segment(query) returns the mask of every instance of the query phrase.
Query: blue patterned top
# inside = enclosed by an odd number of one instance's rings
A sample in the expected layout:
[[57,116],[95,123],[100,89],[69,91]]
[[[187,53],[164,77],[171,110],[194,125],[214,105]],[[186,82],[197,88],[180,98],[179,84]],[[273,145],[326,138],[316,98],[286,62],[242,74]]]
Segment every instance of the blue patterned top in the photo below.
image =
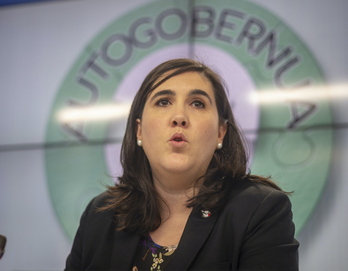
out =
[[155,270],[160,271],[160,270],[164,271],[177,247],[177,245],[165,246],[161,246],[155,243],[149,234],[140,240],[136,253],[134,260],[132,271],[150,271]]

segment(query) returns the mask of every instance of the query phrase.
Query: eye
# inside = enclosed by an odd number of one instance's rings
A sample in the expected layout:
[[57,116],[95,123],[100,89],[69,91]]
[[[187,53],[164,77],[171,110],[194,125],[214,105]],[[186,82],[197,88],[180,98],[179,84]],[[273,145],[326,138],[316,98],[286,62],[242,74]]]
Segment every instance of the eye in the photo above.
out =
[[163,99],[158,100],[156,103],[157,106],[164,107],[170,105],[170,103],[169,99],[165,98],[161,98]]
[[192,105],[196,108],[205,108],[205,104],[201,101],[200,100],[196,100],[192,102]]

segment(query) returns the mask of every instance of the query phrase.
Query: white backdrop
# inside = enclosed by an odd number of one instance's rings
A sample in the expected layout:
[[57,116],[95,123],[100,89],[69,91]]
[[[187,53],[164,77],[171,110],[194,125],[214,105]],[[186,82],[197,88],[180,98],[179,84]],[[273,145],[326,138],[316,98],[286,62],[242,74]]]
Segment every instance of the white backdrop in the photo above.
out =
[[[62,270],[71,246],[71,242],[64,232],[53,209],[48,190],[44,166],[44,153],[39,144],[45,142],[46,127],[51,107],[60,85],[74,61],[91,39],[119,15],[149,1],[139,0],[126,1],[104,0],[85,0],[83,1],[57,1],[49,3],[28,4],[8,7],[0,9],[0,146],[0,234],[6,235],[8,239],[5,256],[0,260],[0,270]],[[348,225],[348,184],[345,179],[348,174],[348,129],[337,129],[334,134],[333,157],[328,182],[320,201],[305,227],[298,237],[301,244],[300,251],[300,270],[316,271],[347,270],[348,236],[346,232]],[[278,0],[251,0],[273,13],[294,30],[311,51],[322,68],[327,82],[331,84],[348,84],[348,37],[347,18],[348,4],[346,0],[327,1],[323,0],[292,1]],[[335,123],[348,123],[348,97],[331,101]],[[39,147],[26,149],[24,144],[35,144]]]

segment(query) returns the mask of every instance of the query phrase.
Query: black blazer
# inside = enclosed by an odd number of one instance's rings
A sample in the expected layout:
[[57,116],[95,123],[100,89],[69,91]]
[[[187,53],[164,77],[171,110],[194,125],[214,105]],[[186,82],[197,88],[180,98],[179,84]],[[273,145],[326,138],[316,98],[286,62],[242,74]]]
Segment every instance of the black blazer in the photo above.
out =
[[[252,271],[260,270],[269,271],[273,270],[286,271],[298,270],[298,243],[294,238],[294,226],[292,219],[291,204],[287,195],[264,185],[252,183],[248,181],[241,181],[235,183],[225,207],[219,210],[210,210],[211,216],[204,219],[200,208],[194,208],[188,220],[179,244],[166,270],[239,270]],[[114,214],[112,211],[96,212],[96,207],[104,205],[107,195],[103,193],[91,201],[82,216],[79,228],[75,237],[71,252],[66,261],[66,270],[92,270],[96,271],[113,270],[131,270],[135,252],[141,236],[137,234],[131,234],[115,230]]]

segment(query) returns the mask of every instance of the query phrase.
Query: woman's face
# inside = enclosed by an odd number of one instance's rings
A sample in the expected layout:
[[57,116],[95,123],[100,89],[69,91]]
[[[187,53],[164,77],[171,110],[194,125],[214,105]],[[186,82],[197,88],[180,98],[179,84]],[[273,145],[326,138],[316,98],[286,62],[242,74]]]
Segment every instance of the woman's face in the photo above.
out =
[[196,178],[200,177],[205,173],[208,166],[217,147],[217,143],[222,143],[226,130],[226,124],[220,125],[215,99],[214,91],[210,82],[204,77],[196,72],[187,72],[182,74],[172,77],[156,88],[149,96],[145,104],[141,120],[138,119],[137,138],[142,141],[142,146],[150,164],[154,178],[161,176],[166,173],[175,174],[187,174]]

